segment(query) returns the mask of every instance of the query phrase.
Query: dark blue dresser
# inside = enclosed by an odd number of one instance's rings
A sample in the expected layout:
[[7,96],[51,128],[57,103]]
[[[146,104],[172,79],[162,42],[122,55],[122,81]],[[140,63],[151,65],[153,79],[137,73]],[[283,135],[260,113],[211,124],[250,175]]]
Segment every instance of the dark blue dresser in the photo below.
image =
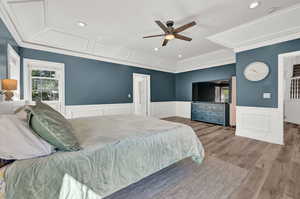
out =
[[225,126],[229,126],[229,105],[228,103],[224,103],[204,102],[192,102],[191,111],[191,119],[195,121],[199,121],[217,124]]

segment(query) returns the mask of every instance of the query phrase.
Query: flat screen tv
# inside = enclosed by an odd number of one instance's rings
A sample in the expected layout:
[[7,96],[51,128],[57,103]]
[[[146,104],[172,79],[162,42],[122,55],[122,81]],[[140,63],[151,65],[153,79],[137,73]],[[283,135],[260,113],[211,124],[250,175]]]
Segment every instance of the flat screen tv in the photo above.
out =
[[208,102],[225,103],[229,103],[230,97],[230,84],[229,80],[219,80],[221,81],[201,82],[193,83],[192,88],[192,100],[195,102]]

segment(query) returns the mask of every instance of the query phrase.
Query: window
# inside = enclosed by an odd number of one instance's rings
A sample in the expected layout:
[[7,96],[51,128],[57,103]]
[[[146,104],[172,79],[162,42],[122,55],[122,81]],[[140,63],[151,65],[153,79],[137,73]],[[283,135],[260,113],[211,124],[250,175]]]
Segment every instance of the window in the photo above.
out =
[[296,65],[294,65],[293,68],[293,77],[300,77],[300,64]]
[[224,102],[228,103],[229,101],[229,87],[221,87],[221,102],[226,103]]
[[48,62],[37,60],[24,59],[24,97],[30,104],[34,104],[35,101],[40,100],[49,105],[58,111],[64,114],[65,103],[64,98],[64,64],[59,63]]
[[229,87],[225,87],[217,86],[215,88],[215,102],[228,103],[229,103]]
[[291,80],[290,95],[290,99],[300,99],[300,77],[293,77]]
[[290,90],[290,99],[300,99],[300,65],[298,64],[299,65],[294,65],[293,68],[293,74],[291,79]]
[[39,99],[43,101],[59,101],[59,79],[57,78],[56,71],[38,70],[33,70],[31,71],[32,89],[32,101],[35,101]]

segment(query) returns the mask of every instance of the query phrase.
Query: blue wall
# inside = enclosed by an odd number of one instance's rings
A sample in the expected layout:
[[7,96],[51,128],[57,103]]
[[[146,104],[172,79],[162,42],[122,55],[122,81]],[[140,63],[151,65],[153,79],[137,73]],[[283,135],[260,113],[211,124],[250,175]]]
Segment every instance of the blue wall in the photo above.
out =
[[222,80],[229,79],[233,76],[235,75],[235,64],[231,64],[227,65],[210,68],[197,70],[186,72],[176,74],[176,100],[179,101],[192,101],[192,83],[195,82],[201,82],[217,80]]
[[7,77],[7,45],[9,44],[15,49],[18,54],[19,52],[19,48],[16,42],[1,19],[0,17],[0,79],[8,78]]
[[65,55],[42,51],[24,48],[20,49],[21,56],[25,58],[56,62],[60,62],[65,64],[65,83],[66,105],[80,105],[93,104],[128,103],[133,102],[132,98],[128,98],[129,92],[132,96],[133,89],[132,74],[137,73],[147,74],[151,75],[151,102],[167,101],[171,101],[175,100],[175,75],[176,74],[151,70],[111,63]]
[[[65,75],[66,85],[66,105],[73,105],[94,104],[109,103],[121,103],[132,102],[132,99],[127,97],[128,93],[132,94],[132,73],[151,74],[151,101],[155,102],[162,101],[171,101],[175,100],[182,101],[192,101],[192,83],[224,79],[228,79],[236,73],[237,79],[237,103],[239,106],[274,107],[278,107],[277,97],[278,83],[278,55],[289,52],[300,50],[300,39],[281,43],[251,50],[237,53],[237,63],[223,66],[175,74],[110,63],[53,53],[23,48],[19,48],[16,42],[1,19],[0,20],[0,79],[7,78],[7,45],[8,43],[22,56],[26,58],[65,63],[66,67]],[[270,74],[265,80],[258,82],[251,82],[245,79],[243,72],[246,66],[255,61],[261,61],[267,63],[270,67]],[[272,99],[262,99],[263,92],[272,92]]]
[[[237,105],[241,106],[264,107],[272,107],[277,108],[278,106],[278,55],[281,54],[294,51],[300,51],[300,39],[296,39],[298,40],[294,40],[272,45],[251,50],[238,53],[237,56],[237,65],[236,69],[237,81]],[[269,76],[265,79],[261,81],[257,82],[251,82],[246,80],[243,74],[244,70],[249,63],[256,62],[254,61],[259,61],[267,63],[270,67],[270,72]],[[272,99],[263,99],[263,92],[272,92]]]

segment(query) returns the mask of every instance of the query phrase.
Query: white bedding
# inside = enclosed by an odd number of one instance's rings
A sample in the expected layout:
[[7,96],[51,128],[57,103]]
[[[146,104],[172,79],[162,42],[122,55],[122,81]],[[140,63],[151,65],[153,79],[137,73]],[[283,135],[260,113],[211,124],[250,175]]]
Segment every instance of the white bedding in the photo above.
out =
[[[75,133],[83,150],[75,152],[58,152],[46,157],[27,160],[17,161],[10,166],[6,173],[6,183],[7,199],[40,199],[45,198],[58,199],[93,199],[97,196],[105,197],[117,191],[181,160],[190,157],[194,159],[197,163],[201,163],[204,157],[204,151],[201,143],[191,127],[182,124],[163,121],[154,118],[129,115],[118,115],[114,116],[107,116],[75,119],[70,121],[76,131]],[[74,195],[74,197],[69,198],[67,197]],[[24,198],[25,193],[27,197]]]

